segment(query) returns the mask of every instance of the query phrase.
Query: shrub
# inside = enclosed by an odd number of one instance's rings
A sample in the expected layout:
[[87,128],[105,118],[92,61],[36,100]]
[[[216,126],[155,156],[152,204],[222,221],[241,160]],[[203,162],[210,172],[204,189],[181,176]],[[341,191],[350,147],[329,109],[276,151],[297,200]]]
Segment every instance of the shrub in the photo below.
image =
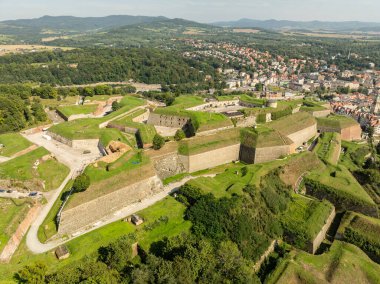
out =
[[156,134],[153,139],[153,148],[154,150],[158,150],[162,148],[165,144],[165,140],[164,137],[163,137],[158,134]]
[[174,138],[176,141],[180,141],[184,139],[185,138],[186,138],[185,132],[181,129],[179,129],[175,134]]
[[75,180],[73,184],[74,193],[75,192],[83,192],[88,189],[88,188],[90,185],[90,179],[88,175],[86,174],[80,174]]

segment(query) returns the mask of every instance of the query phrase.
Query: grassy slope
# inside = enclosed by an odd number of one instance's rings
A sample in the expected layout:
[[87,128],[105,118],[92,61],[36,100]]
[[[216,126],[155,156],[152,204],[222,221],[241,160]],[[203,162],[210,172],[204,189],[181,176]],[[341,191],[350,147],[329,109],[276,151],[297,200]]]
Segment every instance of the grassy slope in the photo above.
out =
[[336,115],[331,115],[327,118],[318,118],[317,121],[318,122],[318,126],[326,127],[330,127],[340,129],[346,128],[352,126],[357,125],[357,122],[353,119],[349,117]]
[[4,134],[0,135],[0,144],[2,144],[6,147],[0,149],[0,155],[3,156],[10,157],[15,154],[21,151],[26,149],[32,145],[33,144],[19,134],[17,133],[10,133],[8,134]]
[[193,155],[225,147],[236,144],[240,142],[240,135],[238,129],[230,129],[228,130],[219,132],[213,135],[196,137],[192,139],[184,140],[179,143],[179,153],[183,155]]
[[48,191],[56,189],[61,185],[64,180],[68,175],[70,173],[70,169],[66,166],[60,163],[56,160],[48,160],[48,161],[41,163],[38,167],[38,172],[41,179],[45,181],[45,190]]
[[309,283],[371,283],[375,284],[380,282],[380,265],[373,262],[358,248],[352,245],[343,242],[335,241],[329,252],[322,255],[311,255],[301,251],[292,251],[289,256],[282,261],[266,282],[267,284]]
[[341,150],[341,135],[338,133],[334,133],[330,132],[332,133],[323,133],[320,138],[317,145],[314,150],[314,151],[318,156],[321,160],[333,165],[337,165],[339,159],[339,155]]
[[[326,167],[325,171],[316,171],[311,173],[308,177],[309,178],[331,187],[337,190],[338,192],[341,191],[348,194],[354,198],[365,202],[368,204],[374,205],[374,201],[372,199],[352,175],[344,166],[341,165],[336,167],[330,166]],[[334,177],[330,174],[335,173],[336,176]]]
[[264,126],[259,126],[255,129],[250,129],[246,128],[242,130],[241,134],[242,144],[248,147],[259,148],[271,147],[289,145],[293,143],[290,139],[280,133],[280,132]]
[[25,217],[29,209],[29,203],[25,200],[20,200],[4,199],[0,198],[0,216],[1,214],[0,223],[0,253],[14,232],[15,232],[19,224]]
[[69,117],[73,115],[84,114],[90,114],[96,111],[97,107],[97,105],[95,104],[90,104],[88,105],[82,105],[66,106],[58,107],[57,110],[61,112],[64,116]]
[[[104,246],[124,235],[135,232],[137,236],[137,240],[144,249],[148,249],[152,243],[161,239],[166,236],[168,237],[177,235],[190,229],[191,223],[182,219],[185,211],[185,206],[178,202],[173,197],[168,197],[163,200],[137,214],[143,217],[146,221],[142,226],[136,227],[128,223],[120,221],[111,224],[70,241],[67,245],[70,251],[71,255],[69,259],[62,261],[58,261],[52,252],[36,255],[29,252],[24,241],[21,244],[10,264],[0,264],[0,282],[3,280],[11,280],[14,273],[26,265],[30,265],[37,261],[43,261],[48,267],[48,271],[51,272],[80,260],[85,257],[94,258],[99,247]],[[153,230],[144,229],[144,227],[152,225],[158,218],[164,216],[168,217],[168,223],[161,222]]]
[[301,112],[281,118],[268,124],[268,126],[280,132],[284,135],[286,135],[286,136],[299,131],[316,123],[316,121],[314,117],[309,114],[305,112]]

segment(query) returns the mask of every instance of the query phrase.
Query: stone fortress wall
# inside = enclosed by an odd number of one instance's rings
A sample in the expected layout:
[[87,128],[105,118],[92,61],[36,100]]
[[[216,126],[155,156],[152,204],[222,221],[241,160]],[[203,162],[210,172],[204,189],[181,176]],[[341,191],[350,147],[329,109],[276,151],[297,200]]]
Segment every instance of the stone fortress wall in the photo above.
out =
[[119,210],[129,205],[137,202],[162,191],[163,187],[161,180],[156,176],[154,176],[125,187],[118,190],[82,204],[76,207],[66,210],[62,212],[61,221],[58,231],[59,235],[72,234],[78,232],[85,228],[93,225],[106,216],[112,215]]
[[256,163],[262,163],[275,160],[283,156],[286,156],[295,152],[295,148],[293,143],[292,145],[286,145],[271,147],[259,148],[255,148],[254,151],[254,157],[253,162]]
[[179,155],[179,159],[180,163],[184,166],[185,171],[191,173],[207,169],[212,168],[239,160],[240,148],[240,143],[237,144],[217,149],[202,153],[188,156]]
[[306,142],[317,135],[317,124],[315,123],[314,125],[310,126],[299,131],[286,136],[294,142],[294,144],[295,148],[296,148],[303,145],[304,142]]
[[100,143],[99,139],[93,139],[73,140],[69,139],[62,136],[58,134],[48,131],[47,130],[46,134],[51,137],[55,140],[68,146],[74,148],[72,149],[84,150],[99,149],[102,153],[104,149],[104,146]]
[[321,229],[317,236],[309,244],[309,249],[308,249],[310,253],[315,254],[318,249],[324,240],[326,236],[326,234],[333,222],[336,215],[335,207],[334,206],[328,218],[325,222],[325,224]]
[[362,130],[359,124],[341,129],[338,127],[332,127],[318,126],[318,131],[322,133],[327,132],[336,132],[341,134],[341,139],[345,141],[350,141],[361,140]]
[[167,115],[152,113],[150,113],[147,123],[151,125],[168,127],[177,128],[182,128],[186,125],[187,125],[190,119],[188,117],[184,117],[171,115]]

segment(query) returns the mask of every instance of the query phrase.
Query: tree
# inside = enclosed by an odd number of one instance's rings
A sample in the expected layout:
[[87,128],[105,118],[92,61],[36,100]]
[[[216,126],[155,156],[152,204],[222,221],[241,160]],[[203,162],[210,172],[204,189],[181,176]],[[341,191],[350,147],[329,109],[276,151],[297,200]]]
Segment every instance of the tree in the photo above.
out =
[[47,120],[47,116],[45,112],[41,103],[37,102],[35,102],[31,107],[32,113],[36,120],[36,121],[41,122],[43,122]]
[[105,247],[102,247],[98,249],[99,255],[99,260],[105,263],[108,267],[116,270],[120,272],[127,266],[129,262],[132,258],[132,240],[127,236],[123,236],[114,242]]
[[180,141],[184,139],[185,137],[186,139],[186,136],[185,132],[181,129],[180,129],[176,131],[174,138],[176,141]]
[[26,266],[16,274],[16,278],[20,283],[24,283],[37,284],[45,283],[45,280],[47,269],[46,265],[40,262],[37,262],[37,263],[31,266]]
[[153,148],[154,150],[158,150],[162,148],[165,144],[165,138],[158,134],[156,134],[153,139]]
[[121,107],[120,103],[116,101],[115,100],[112,104],[112,111],[116,111],[120,109]]
[[90,185],[90,179],[88,175],[86,174],[80,174],[75,180],[73,184],[74,193],[75,192],[83,192],[88,189],[88,188]]

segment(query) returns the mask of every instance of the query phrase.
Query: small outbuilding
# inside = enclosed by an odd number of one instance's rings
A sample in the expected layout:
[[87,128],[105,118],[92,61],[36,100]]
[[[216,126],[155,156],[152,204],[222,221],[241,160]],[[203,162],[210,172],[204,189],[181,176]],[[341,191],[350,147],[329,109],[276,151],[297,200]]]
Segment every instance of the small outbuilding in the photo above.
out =
[[68,249],[65,245],[62,245],[58,247],[55,251],[56,256],[59,260],[63,260],[69,258],[70,254],[69,250]]
[[134,215],[131,216],[131,221],[134,225],[138,226],[140,225],[144,222],[142,218],[139,216],[134,214]]

